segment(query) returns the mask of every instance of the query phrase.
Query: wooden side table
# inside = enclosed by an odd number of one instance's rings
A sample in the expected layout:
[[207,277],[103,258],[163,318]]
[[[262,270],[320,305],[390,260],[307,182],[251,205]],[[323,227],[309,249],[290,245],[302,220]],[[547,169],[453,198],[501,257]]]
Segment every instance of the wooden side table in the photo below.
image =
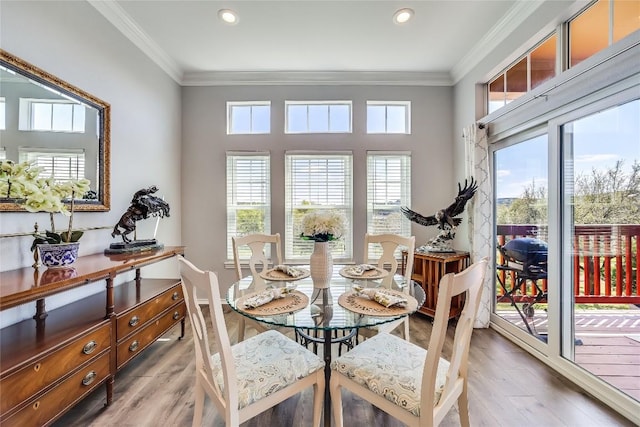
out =
[[[425,303],[418,310],[418,311],[431,317],[435,316],[438,293],[438,287],[440,280],[445,274],[452,273],[457,273],[463,270],[469,266],[470,258],[468,252],[458,251],[453,252],[428,252],[422,253],[416,252],[414,255],[414,261],[412,279],[420,284],[424,290],[426,295]],[[453,298],[449,316],[450,319],[456,317],[461,313],[463,306],[463,296],[461,295]],[[401,267],[403,275],[406,266],[407,256],[407,252],[403,250]]]

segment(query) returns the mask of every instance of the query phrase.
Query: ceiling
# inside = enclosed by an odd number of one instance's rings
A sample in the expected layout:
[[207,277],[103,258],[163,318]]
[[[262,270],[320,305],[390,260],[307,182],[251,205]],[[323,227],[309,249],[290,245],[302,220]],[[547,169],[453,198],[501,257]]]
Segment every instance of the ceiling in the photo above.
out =
[[[180,84],[321,83],[343,82],[451,85],[461,78],[482,58],[482,54],[502,40],[536,9],[541,2],[524,2],[512,0],[426,0],[420,1],[388,0],[328,0],[248,1],[122,0],[109,2],[87,0],[104,16]],[[402,26],[391,21],[395,10],[410,6],[415,12],[414,18]],[[231,8],[239,14],[239,22],[235,25],[226,24],[218,19],[218,9]]]

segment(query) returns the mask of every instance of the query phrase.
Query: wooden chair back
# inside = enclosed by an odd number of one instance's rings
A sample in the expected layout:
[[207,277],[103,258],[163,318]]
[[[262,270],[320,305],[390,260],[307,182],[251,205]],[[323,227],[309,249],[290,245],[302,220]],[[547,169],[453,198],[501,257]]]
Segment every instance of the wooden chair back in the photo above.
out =
[[[449,273],[440,279],[437,305],[422,380],[421,408],[433,407],[436,376],[432,374],[437,371],[446,335],[452,298],[457,295],[465,293],[465,301],[463,310],[457,322],[455,330],[452,354],[445,384],[437,404],[434,409],[434,426],[439,423],[461,395],[466,400],[467,368],[470,345],[474,322],[479,307],[488,260],[484,258],[459,273]],[[461,420],[468,420],[468,404],[460,404]]]
[[[229,419],[230,408],[238,408],[235,367],[231,351],[231,345],[224,318],[217,277],[213,272],[200,270],[183,257],[178,257],[183,290],[190,320],[192,326],[196,360],[196,383],[200,383],[205,389],[220,413],[225,414],[225,419]],[[225,386],[222,390],[214,379],[219,373],[213,368],[207,325],[197,299],[199,297],[206,297],[208,303],[216,346],[221,362],[220,366]],[[195,416],[201,416],[203,412],[196,409]],[[196,421],[194,416],[194,425],[200,425],[200,420]]]
[[265,251],[266,245],[272,245],[271,252],[271,258],[275,258],[274,266],[282,263],[281,248],[281,242],[280,233],[270,235],[266,234],[253,234],[240,237],[232,237],[232,243],[234,259],[234,263],[238,280],[243,278],[241,263],[243,261],[240,257],[239,252],[239,247],[247,245],[251,251],[251,255],[249,259],[249,266],[252,276],[256,278],[260,272],[268,268],[269,263]]
[[379,244],[382,249],[382,255],[376,260],[378,268],[383,268],[390,272],[390,277],[384,283],[391,283],[393,274],[396,274],[398,266],[398,260],[396,256],[396,249],[400,246],[405,247],[408,253],[407,259],[407,263],[404,274],[405,278],[405,282],[408,286],[404,288],[408,293],[413,294],[413,288],[411,278],[413,270],[413,266],[415,247],[415,236],[406,237],[394,234],[372,234],[366,233],[364,243],[364,263],[369,262],[371,259],[369,254],[371,250],[370,244]]

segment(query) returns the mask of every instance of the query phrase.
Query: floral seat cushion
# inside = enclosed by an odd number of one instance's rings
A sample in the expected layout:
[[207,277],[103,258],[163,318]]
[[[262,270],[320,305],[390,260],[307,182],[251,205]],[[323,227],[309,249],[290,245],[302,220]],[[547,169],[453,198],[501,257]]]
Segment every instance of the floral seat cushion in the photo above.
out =
[[[237,377],[239,396],[239,410],[259,400],[284,388],[302,378],[324,367],[324,361],[319,357],[277,331],[270,330],[247,339],[233,346],[232,351]],[[224,385],[219,354],[214,354],[212,358],[216,381],[223,391]]]
[[[333,361],[331,365],[332,369],[410,412],[416,416],[420,416],[420,402],[422,377],[427,351],[391,334],[380,333],[358,345],[346,354]],[[434,406],[438,402],[445,383],[449,362],[440,358],[436,377]]]

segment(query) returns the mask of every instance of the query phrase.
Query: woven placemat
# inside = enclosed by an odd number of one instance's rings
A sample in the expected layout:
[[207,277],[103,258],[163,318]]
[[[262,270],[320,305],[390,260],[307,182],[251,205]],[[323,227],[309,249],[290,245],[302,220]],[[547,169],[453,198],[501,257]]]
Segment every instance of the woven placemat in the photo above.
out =
[[383,278],[388,276],[389,272],[381,268],[373,266],[374,268],[370,270],[365,271],[359,275],[354,274],[350,271],[354,266],[348,266],[343,268],[339,272],[340,275],[346,278],[354,279],[367,280],[371,280]]
[[366,297],[360,296],[354,291],[348,291],[344,293],[339,297],[338,302],[341,306],[355,313],[374,316],[397,316],[409,313],[415,312],[418,304],[417,299],[402,292],[388,289],[379,289],[379,291],[390,295],[402,297],[407,299],[406,307],[400,307],[394,306],[390,307],[386,307]]
[[249,314],[257,316],[267,316],[284,314],[296,311],[306,307],[309,303],[309,299],[303,292],[293,290],[282,298],[275,299],[261,306],[254,308],[244,308],[244,301],[254,296],[263,291],[251,293],[241,297],[236,302],[236,307],[240,310]]

